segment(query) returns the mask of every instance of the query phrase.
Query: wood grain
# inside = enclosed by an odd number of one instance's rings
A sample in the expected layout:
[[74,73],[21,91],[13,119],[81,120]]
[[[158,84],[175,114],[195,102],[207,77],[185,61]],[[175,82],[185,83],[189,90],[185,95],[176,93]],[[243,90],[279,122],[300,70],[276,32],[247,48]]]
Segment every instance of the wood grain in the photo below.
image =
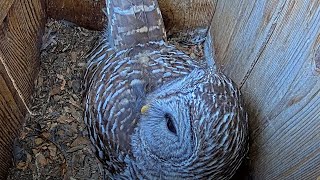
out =
[[15,0],[1,0],[0,3],[0,24],[2,23],[6,16],[14,1]]
[[46,7],[48,16],[58,20],[66,20],[75,23],[80,26],[90,29],[98,30],[102,30],[106,27],[106,23],[107,19],[105,15],[102,10],[105,8],[105,0],[63,0],[46,0]]
[[[167,31],[170,31],[174,33],[180,31],[188,31],[200,27],[207,27],[210,23],[211,18],[215,8],[217,0],[158,0],[159,4]],[[103,30],[106,26],[106,18],[102,10],[105,8],[105,0],[99,0],[95,1],[89,0],[64,0],[58,1],[46,0],[48,16],[59,20],[64,19],[90,29],[99,30]]]
[[[17,128],[22,126],[21,121],[24,116],[26,110],[19,108],[13,95],[10,91],[4,78],[2,74],[0,74],[0,127],[1,131],[0,136],[1,134],[0,141],[0,179],[5,179],[8,172],[8,168],[12,165],[11,160],[13,144],[13,141],[16,136],[18,136],[18,132],[19,132]],[[0,68],[1,70],[4,68]]]
[[207,27],[210,25],[211,19],[216,7],[217,0],[158,0],[158,1],[167,31],[170,31],[174,33],[183,31],[188,32],[186,31],[191,31],[196,28],[203,27]]
[[[27,104],[28,104],[32,93],[34,78],[37,72],[39,65],[39,51],[41,43],[41,37],[44,26],[45,14],[40,0],[22,0],[20,1],[16,1],[12,6],[5,19],[0,26],[0,51],[3,57],[7,73],[11,75],[15,83],[18,87]],[[15,89],[9,89],[14,93]]]
[[[21,129],[26,111],[26,107],[29,103],[32,92],[34,79],[39,65],[39,53],[41,36],[44,28],[45,16],[43,5],[40,0],[20,0],[14,2],[9,9],[2,22],[0,20],[0,179],[5,179],[8,172],[8,169],[11,165],[13,140],[17,137]],[[8,0],[3,0],[8,2]]]
[[250,151],[251,167],[253,179],[316,179],[320,174],[320,89],[320,74],[317,68],[320,39],[320,2],[316,0],[297,1],[287,0],[236,1],[226,0],[228,1],[218,1],[212,24],[211,35],[214,39],[217,62],[224,71],[241,87],[249,112],[251,136],[251,146]]

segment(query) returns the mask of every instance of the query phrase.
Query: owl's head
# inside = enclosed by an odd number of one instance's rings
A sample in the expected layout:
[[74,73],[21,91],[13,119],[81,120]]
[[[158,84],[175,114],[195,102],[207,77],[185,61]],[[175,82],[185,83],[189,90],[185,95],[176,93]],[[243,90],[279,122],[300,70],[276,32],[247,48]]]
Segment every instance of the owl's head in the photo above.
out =
[[193,178],[216,177],[218,175],[222,177],[227,177],[231,176],[239,165],[246,151],[247,145],[247,116],[243,109],[239,91],[236,88],[232,81],[222,74],[209,72],[207,70],[195,69],[187,76],[165,85],[154,92],[147,97],[146,105],[142,109],[142,114],[137,128],[132,139],[132,144],[133,154],[136,160],[136,165],[144,176],[175,178],[179,177],[184,178]]

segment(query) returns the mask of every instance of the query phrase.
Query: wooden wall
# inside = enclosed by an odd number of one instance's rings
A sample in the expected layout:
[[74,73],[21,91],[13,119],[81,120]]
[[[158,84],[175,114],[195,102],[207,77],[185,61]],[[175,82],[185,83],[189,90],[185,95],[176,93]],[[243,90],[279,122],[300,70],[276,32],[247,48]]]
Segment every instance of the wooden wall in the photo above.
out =
[[[214,45],[216,53],[216,60],[223,70],[227,74],[238,84],[244,95],[250,118],[250,136],[251,140],[250,155],[250,176],[254,179],[314,179],[320,175],[320,38],[320,2],[316,0],[297,1],[293,0],[246,0],[240,1],[226,0],[222,1],[212,0],[158,0],[160,5],[167,29],[174,32],[191,30],[196,27],[204,27],[212,18],[211,36],[214,40]],[[70,18],[70,21],[80,24],[77,20]],[[103,15],[101,11],[96,11],[99,17]],[[93,28],[101,30],[100,25]]]
[[217,61],[224,71],[240,86],[245,98],[247,108],[249,111],[251,140],[250,157],[252,179],[315,179],[320,176],[320,49],[320,1],[314,0],[297,1],[293,0],[247,0],[239,1],[227,0],[225,1],[218,1],[212,24],[211,34],[214,40]]
[[102,30],[104,29],[107,18],[105,16],[102,10],[105,8],[105,0],[45,0],[46,4],[47,16],[59,20],[66,20],[72,22],[89,29]]
[[[197,27],[205,27],[210,24],[211,18],[215,8],[217,0],[158,0],[159,5],[161,9],[162,15],[165,21],[166,29],[174,33],[180,31],[187,31]],[[58,1],[46,0],[46,7],[48,16],[60,20],[66,20],[87,28],[97,30],[104,30],[107,19],[102,11],[105,7],[105,0],[64,0]]]
[[191,31],[195,28],[202,27],[206,27],[209,25],[216,6],[217,0],[158,0],[158,1],[167,31],[174,33],[182,31]]
[[[239,1],[227,0],[223,1],[211,0],[159,0],[167,28],[174,31],[183,31],[208,24],[213,13],[212,26],[210,33],[214,40],[217,62],[221,67],[240,87],[244,95],[250,118],[251,145],[250,150],[251,175],[253,179],[316,179],[320,174],[320,28],[320,2],[316,0],[297,1],[293,0],[245,0]],[[0,144],[5,145],[0,147],[0,178],[6,173],[5,168],[10,164],[9,157],[12,139],[17,134],[17,130],[9,127],[21,126],[21,120],[26,110],[21,98],[28,104],[33,84],[33,78],[36,72],[39,40],[45,14],[40,0],[1,0],[0,5],[0,102]],[[104,0],[91,1],[87,0],[71,0],[53,1],[45,0],[48,15],[57,19],[64,19],[92,29],[103,30],[105,18],[101,10],[104,6]],[[14,84],[18,86],[19,92],[15,89]]]
[[10,0],[2,0],[0,3],[0,179],[5,179],[8,169],[11,165],[13,139],[19,135],[23,122],[24,116],[27,110],[26,107],[29,103],[32,92],[34,79],[39,66],[39,52],[42,32],[44,25],[45,15],[43,5],[40,0],[22,0],[18,1]]

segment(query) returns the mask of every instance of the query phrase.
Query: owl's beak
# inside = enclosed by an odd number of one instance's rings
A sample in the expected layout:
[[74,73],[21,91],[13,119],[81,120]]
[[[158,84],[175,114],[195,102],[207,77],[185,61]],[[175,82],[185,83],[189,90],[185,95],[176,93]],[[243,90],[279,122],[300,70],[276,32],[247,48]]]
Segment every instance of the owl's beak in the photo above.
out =
[[144,105],[143,107],[142,105],[141,112],[143,114],[145,114],[148,110],[150,107],[148,105]]

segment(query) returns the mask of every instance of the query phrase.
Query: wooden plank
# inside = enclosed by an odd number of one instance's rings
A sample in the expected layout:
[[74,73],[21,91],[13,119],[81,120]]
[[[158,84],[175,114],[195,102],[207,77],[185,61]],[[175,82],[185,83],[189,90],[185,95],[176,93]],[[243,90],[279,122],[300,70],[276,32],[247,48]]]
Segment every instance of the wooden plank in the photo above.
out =
[[72,22],[89,29],[102,30],[106,27],[106,23],[107,19],[102,10],[105,8],[105,0],[94,0],[96,1],[88,0],[58,0],[60,1],[52,0],[46,0],[47,15],[58,20],[66,20]]
[[320,51],[320,2],[316,0],[297,1],[291,0],[269,1],[265,0],[253,1],[245,0],[240,2],[228,0],[229,1],[218,1],[212,24],[211,35],[214,39],[217,62],[227,74],[239,84],[244,95],[250,119],[251,145],[250,151],[251,167],[253,179],[316,179],[320,174],[320,132],[320,75],[319,71]]
[[13,146],[12,146],[14,138],[18,135],[19,130],[18,127],[21,127],[21,121],[23,118],[25,113],[25,109],[19,108],[13,95],[9,89],[7,84],[4,79],[2,74],[0,74],[0,131],[0,145],[1,143],[0,150],[0,179],[4,179],[7,175],[8,169],[11,165],[11,161],[12,151]]
[[8,12],[14,2],[14,0],[1,0],[0,3],[0,24],[1,24],[7,15]]
[[[12,6],[5,20],[0,25],[0,51],[4,62],[0,62],[4,65],[7,74],[11,76],[11,81],[14,81],[23,99],[25,100],[27,105],[29,102],[29,98],[32,93],[34,78],[37,72],[39,65],[39,50],[41,42],[41,37],[45,21],[45,14],[40,0],[23,0],[19,1],[16,1]],[[17,89],[13,89],[10,87],[12,92]]]
[[203,27],[207,27],[209,26],[214,12],[216,7],[217,0],[158,0],[158,1],[167,31],[170,31],[174,33],[184,31],[191,31],[196,28]]
[[13,140],[17,137],[21,129],[26,111],[32,92],[34,79],[39,65],[39,53],[41,36],[44,29],[45,17],[44,8],[41,0],[20,0],[13,3],[4,20],[0,24],[0,179],[5,179],[8,172],[8,169],[11,165]]
[[[215,8],[217,0],[158,0],[166,27],[166,29],[174,33],[180,31],[186,31],[191,30],[198,27],[207,27],[210,23],[211,18]],[[64,19],[72,22],[84,27],[91,29],[99,30],[103,30],[106,24],[106,18],[102,11],[103,8],[105,8],[105,0],[99,0],[95,1],[89,0],[64,0],[58,1],[46,0],[48,16],[59,20]]]

